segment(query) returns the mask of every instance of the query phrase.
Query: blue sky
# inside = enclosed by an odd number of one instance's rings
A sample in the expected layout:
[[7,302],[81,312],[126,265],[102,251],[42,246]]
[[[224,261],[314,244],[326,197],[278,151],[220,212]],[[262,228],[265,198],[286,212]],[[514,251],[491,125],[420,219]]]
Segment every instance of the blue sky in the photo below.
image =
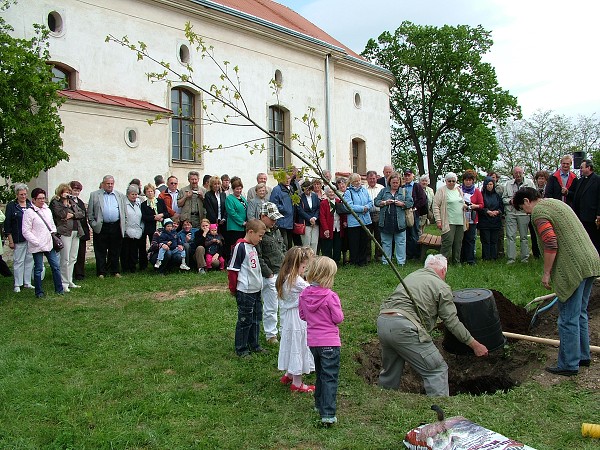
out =
[[599,66],[597,53],[598,25],[600,18],[600,2],[596,0],[572,0],[568,2],[554,2],[534,0],[371,0],[367,2],[355,0],[277,0],[291,8],[358,53],[362,51],[369,38],[375,38],[385,30],[394,31],[404,19],[423,25],[464,24],[475,26],[481,24],[486,29],[492,31],[494,46],[486,58],[496,69],[500,86],[517,96],[526,117],[538,110],[550,110],[571,116],[600,112]]

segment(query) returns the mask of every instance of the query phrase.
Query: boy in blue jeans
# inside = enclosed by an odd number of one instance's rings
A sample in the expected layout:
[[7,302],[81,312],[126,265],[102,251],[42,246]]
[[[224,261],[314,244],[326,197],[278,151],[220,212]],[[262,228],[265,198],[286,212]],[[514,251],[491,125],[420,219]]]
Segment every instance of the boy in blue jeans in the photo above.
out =
[[185,257],[186,253],[184,249],[182,240],[174,228],[174,222],[168,218],[163,221],[163,230],[158,239],[159,249],[157,260],[154,266],[156,268],[160,268],[166,252],[170,252],[175,255],[180,254],[182,262],[181,261],[180,269],[185,270],[190,270],[190,267],[185,264]]
[[261,291],[263,282],[256,246],[260,243],[266,230],[264,223],[256,219],[247,220],[245,237],[237,242],[232,252],[230,263],[227,268],[230,292],[235,296],[238,308],[238,318],[235,333],[235,351],[238,356],[243,357],[249,356],[251,352],[268,352],[259,346],[259,328],[262,315]]

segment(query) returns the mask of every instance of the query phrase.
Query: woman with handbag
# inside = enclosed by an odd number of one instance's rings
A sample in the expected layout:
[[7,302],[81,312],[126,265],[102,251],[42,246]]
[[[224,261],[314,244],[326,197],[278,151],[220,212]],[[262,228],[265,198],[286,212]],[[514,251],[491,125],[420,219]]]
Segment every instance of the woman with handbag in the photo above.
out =
[[475,183],[477,174],[474,170],[468,169],[463,173],[463,183],[461,188],[467,209],[465,213],[465,223],[469,222],[469,227],[464,233],[461,251],[461,263],[466,263],[470,265],[475,265],[475,258],[477,231],[477,225],[479,218],[479,212],[484,206],[484,201],[481,191],[475,187]]
[[80,243],[80,238],[84,235],[80,220],[84,217],[84,213],[75,202],[72,196],[72,192],[70,187],[67,183],[62,183],[55,189],[55,195],[49,205],[56,227],[57,233],[60,237],[63,244],[63,248],[59,253],[61,277],[64,291],[69,292],[71,288],[78,288],[81,287],[73,282],[73,269],[76,262]]
[[35,294],[37,298],[45,297],[42,285],[43,257],[45,256],[51,268],[55,292],[59,295],[63,295],[64,292],[60,270],[58,253],[55,249],[55,239],[62,244],[59,237],[54,237],[56,230],[50,209],[46,204],[46,193],[42,188],[37,188],[32,190],[32,207],[27,209],[23,216],[23,235],[27,241],[28,245],[28,251],[33,254],[34,264],[34,282]]
[[440,253],[450,261],[460,265],[460,257],[464,232],[467,227],[464,212],[466,208],[462,190],[457,185],[457,175],[450,171],[445,178],[446,185],[438,189],[434,197],[434,202],[433,209],[437,227],[441,232],[441,237],[442,243]]
[[[374,201],[375,205],[380,208],[379,217],[379,223],[382,245],[384,252],[390,259],[393,258],[392,251],[392,242],[395,242],[395,251],[397,264],[403,266],[406,261],[406,217],[412,218],[414,215],[412,211],[413,199],[411,195],[407,195],[405,189],[400,189],[401,181],[399,173],[393,172],[388,179],[387,187],[381,190]],[[387,260],[382,257],[382,264],[388,264]]]

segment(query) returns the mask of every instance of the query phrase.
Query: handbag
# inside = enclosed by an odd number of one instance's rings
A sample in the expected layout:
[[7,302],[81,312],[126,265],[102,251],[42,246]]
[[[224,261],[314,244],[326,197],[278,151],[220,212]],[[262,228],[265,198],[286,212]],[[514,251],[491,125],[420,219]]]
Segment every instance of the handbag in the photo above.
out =
[[34,210],[38,215],[40,218],[44,223],[50,232],[52,240],[53,245],[53,249],[58,252],[62,250],[64,248],[64,244],[61,239],[59,234],[55,232],[52,232],[50,227],[48,225],[44,219],[39,213],[39,211],[35,210]]
[[296,235],[304,235],[305,233],[305,229],[306,227],[304,223],[294,223],[293,226],[292,233]]
[[[350,214],[351,213],[350,211],[343,202],[339,201],[341,202],[336,202],[335,209],[338,215],[346,214]],[[350,194],[353,200],[353,198],[352,191],[350,191]]]
[[[407,228],[411,228],[415,225],[415,221],[413,209],[409,208],[410,209],[404,209],[406,226]],[[403,188],[403,195],[405,199],[406,197],[406,189]]]

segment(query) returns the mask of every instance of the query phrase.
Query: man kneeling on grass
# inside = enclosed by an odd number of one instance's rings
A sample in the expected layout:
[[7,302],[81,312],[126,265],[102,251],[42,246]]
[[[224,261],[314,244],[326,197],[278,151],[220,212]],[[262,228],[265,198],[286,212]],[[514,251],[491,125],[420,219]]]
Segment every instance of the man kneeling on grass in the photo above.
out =
[[444,282],[447,270],[447,259],[441,255],[429,255],[425,262],[425,267],[414,272],[403,279],[412,296],[413,301],[400,283],[390,297],[382,303],[377,323],[378,333],[382,349],[382,368],[379,378],[379,386],[389,389],[398,389],[406,360],[423,379],[427,396],[449,396],[448,367],[429,334],[436,325],[438,318],[442,320],[446,328],[461,342],[471,347],[476,356],[487,356],[488,350],[485,346],[474,339],[458,318],[451,288]]

